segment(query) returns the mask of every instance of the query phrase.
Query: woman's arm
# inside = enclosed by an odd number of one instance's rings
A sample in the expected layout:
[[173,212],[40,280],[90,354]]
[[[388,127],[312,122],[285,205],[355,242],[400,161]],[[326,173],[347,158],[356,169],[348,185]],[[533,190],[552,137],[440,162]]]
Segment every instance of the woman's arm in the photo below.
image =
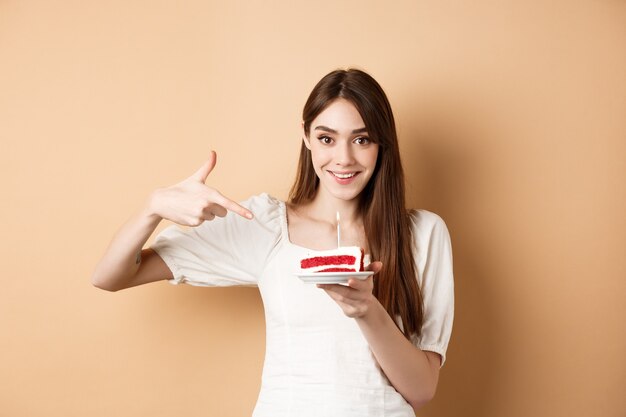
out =
[[145,209],[135,215],[124,224],[114,237],[102,258],[97,265],[92,275],[92,282],[95,287],[110,291],[116,291],[142,284],[172,278],[172,273],[162,259],[153,251],[149,249],[143,250],[141,249],[162,219],[151,211],[147,206]]
[[[420,350],[405,338],[385,309],[372,293],[373,287],[373,276],[365,280],[350,279],[347,286],[332,284],[319,284],[339,305],[346,315],[356,320],[378,363],[392,385],[407,401],[415,409],[420,408],[433,398],[437,387],[441,359],[438,353]],[[377,273],[383,265],[379,262],[373,262],[369,267]]]
[[355,318],[370,347],[377,361],[392,385],[407,401],[415,410],[428,403],[434,396],[438,382],[441,359],[440,355],[434,352],[420,350],[405,338],[382,305],[374,296],[370,307],[365,315]]
[[142,210],[131,218],[116,234],[92,275],[92,282],[96,287],[110,291],[115,291],[160,280],[171,279],[173,275],[163,260],[151,249],[141,249],[162,219],[167,219],[181,225],[196,226],[217,216],[224,217],[229,209],[248,219],[254,217],[250,211],[224,196],[216,190],[205,185],[206,179],[216,164],[216,154],[212,151],[208,161],[190,177],[173,186],[159,189],[153,192]]

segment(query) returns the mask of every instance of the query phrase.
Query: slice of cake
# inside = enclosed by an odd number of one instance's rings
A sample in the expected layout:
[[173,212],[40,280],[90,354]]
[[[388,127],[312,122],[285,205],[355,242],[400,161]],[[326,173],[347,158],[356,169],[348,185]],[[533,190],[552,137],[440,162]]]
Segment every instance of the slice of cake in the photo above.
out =
[[308,254],[307,257],[300,261],[301,268],[306,272],[316,273],[321,272],[359,272],[364,270],[364,249],[354,246],[352,247],[342,247],[335,249],[324,251],[318,251]]

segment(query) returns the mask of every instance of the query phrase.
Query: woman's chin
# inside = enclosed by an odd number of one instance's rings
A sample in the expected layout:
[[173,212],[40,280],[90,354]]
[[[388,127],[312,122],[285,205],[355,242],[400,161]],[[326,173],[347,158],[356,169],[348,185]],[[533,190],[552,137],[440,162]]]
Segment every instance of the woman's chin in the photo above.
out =
[[332,198],[339,200],[346,201],[346,202],[354,200],[359,196],[360,190],[333,190],[329,192],[329,193]]

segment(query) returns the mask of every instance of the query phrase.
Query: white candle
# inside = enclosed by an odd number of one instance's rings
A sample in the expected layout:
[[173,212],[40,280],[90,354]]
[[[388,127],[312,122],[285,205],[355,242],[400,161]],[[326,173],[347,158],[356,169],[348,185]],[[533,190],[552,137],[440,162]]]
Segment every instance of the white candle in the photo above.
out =
[[340,240],[340,216],[338,210],[336,214],[337,226],[337,243],[338,249],[341,245]]

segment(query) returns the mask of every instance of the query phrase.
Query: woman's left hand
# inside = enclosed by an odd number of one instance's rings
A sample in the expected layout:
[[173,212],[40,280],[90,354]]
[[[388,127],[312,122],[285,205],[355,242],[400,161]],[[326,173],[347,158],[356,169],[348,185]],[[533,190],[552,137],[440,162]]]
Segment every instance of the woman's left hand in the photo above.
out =
[[370,276],[363,280],[351,277],[348,281],[348,285],[334,284],[317,284],[317,288],[322,288],[340,307],[346,316],[353,318],[360,318],[366,315],[372,305],[378,301],[373,294],[373,281],[375,274],[381,270],[382,266],[382,262],[376,261],[369,264],[365,269],[374,271],[374,275]]

